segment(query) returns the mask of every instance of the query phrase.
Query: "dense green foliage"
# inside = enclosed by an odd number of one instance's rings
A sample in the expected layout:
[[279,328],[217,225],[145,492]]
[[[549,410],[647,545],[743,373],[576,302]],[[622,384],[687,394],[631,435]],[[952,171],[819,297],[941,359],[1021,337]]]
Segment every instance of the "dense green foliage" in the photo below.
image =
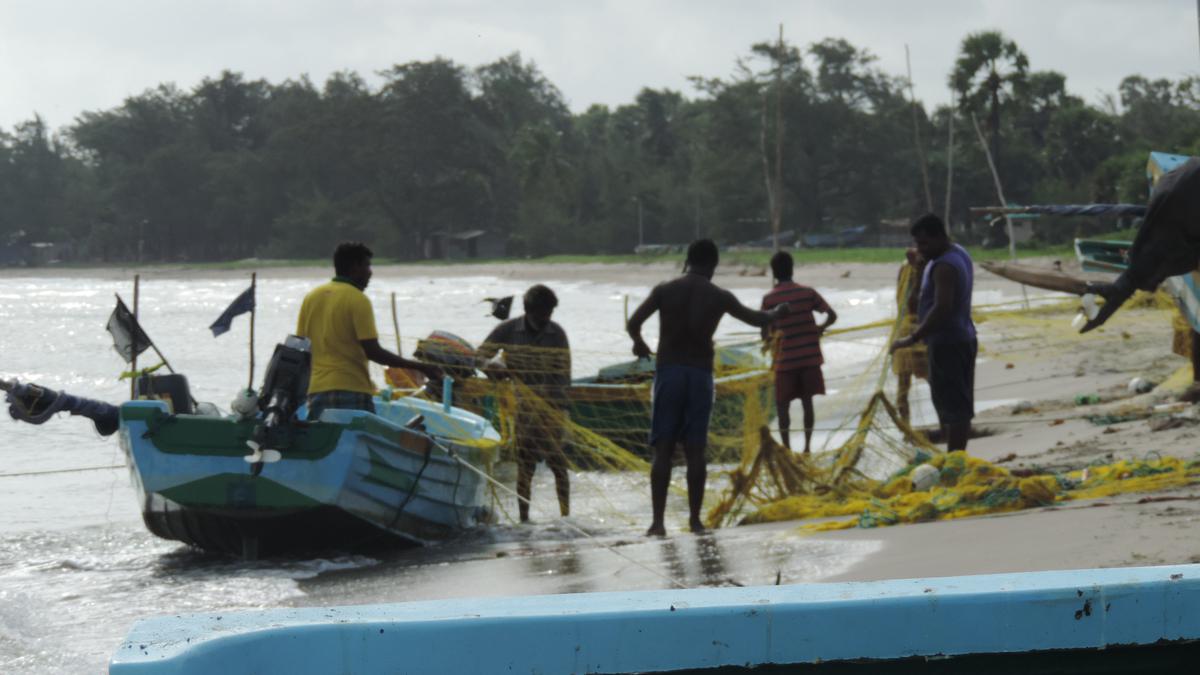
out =
[[[116,109],[84,113],[69,127],[53,132],[37,117],[0,134],[0,246],[18,237],[64,244],[69,257],[84,261],[230,260],[251,257],[324,257],[339,239],[364,239],[386,258],[422,259],[434,233],[483,229],[506,236],[511,255],[628,254],[637,242],[639,210],[646,243],[684,242],[699,234],[730,243],[769,236],[768,170],[776,162],[776,108],[782,114],[781,227],[808,233],[910,217],[927,209],[905,81],[879,70],[869,52],[831,38],[801,50],[787,43],[754,45],[730,79],[695,78],[695,99],[674,91],[645,89],[630,104],[571,113],[556,87],[518,54],[471,70],[444,59],[395,65],[375,88],[353,73],[340,73],[318,86],[305,78],[274,84],[227,71],[186,91],[168,84],[129,98]],[[946,181],[948,122],[955,121],[952,219],[959,228],[970,226],[967,207],[997,203],[994,188],[971,116],[987,136],[1010,202],[1143,201],[1148,150],[1200,153],[1200,77],[1173,81],[1126,77],[1116,93],[1097,107],[1069,93],[1061,73],[1033,70],[1019,47],[998,33],[979,33],[966,37],[948,80],[957,93],[958,106],[916,111],[936,213],[942,211]]]

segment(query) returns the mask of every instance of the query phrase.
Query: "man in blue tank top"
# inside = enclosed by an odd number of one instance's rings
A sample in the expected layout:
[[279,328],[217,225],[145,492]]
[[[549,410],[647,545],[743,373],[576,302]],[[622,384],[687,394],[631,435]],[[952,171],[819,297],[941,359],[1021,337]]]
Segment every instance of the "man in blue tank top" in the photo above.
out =
[[894,341],[891,351],[908,347],[923,339],[928,349],[929,381],[933,404],[946,437],[948,451],[966,450],[971,421],[974,415],[973,398],[975,363],[977,352],[976,330],[971,318],[971,300],[973,280],[973,266],[971,258],[964,248],[951,242],[941,219],[931,213],[915,220],[911,228],[911,235],[924,266],[919,291],[917,327],[911,334]]

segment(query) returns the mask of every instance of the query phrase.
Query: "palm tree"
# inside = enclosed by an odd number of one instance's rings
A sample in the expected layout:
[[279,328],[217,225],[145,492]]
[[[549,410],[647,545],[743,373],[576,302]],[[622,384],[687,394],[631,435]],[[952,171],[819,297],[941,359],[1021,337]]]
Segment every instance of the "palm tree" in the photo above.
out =
[[999,156],[1000,112],[1001,106],[1019,96],[1027,81],[1028,59],[1015,43],[996,30],[970,34],[965,37],[960,48],[960,53],[950,77],[950,85],[958,93],[960,109],[966,113],[988,111],[988,123],[991,151],[994,159]]

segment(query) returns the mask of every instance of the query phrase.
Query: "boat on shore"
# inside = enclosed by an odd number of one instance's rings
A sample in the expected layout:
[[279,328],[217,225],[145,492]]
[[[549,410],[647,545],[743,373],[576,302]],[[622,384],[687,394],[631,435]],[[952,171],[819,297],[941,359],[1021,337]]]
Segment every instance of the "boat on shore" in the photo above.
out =
[[255,463],[247,443],[252,440],[259,420],[172,413],[164,401],[131,401],[120,405],[120,437],[141,502],[144,522],[152,534],[207,550],[250,558],[327,549],[351,550],[398,540],[418,544],[444,539],[491,520],[486,480],[478,470],[490,467],[499,437],[485,420],[464,410],[445,411],[438,405],[412,397],[389,401],[375,399],[376,414],[355,410],[327,410],[314,422],[295,422],[288,443],[273,445],[280,454],[278,461]]
[[110,675],[274,674],[375,673],[756,673],[1192,673],[1200,653],[1200,564],[1157,567],[1094,569],[852,583],[596,593],[526,597],[456,599],[385,605],[207,613],[153,618],[138,622],[110,659]]
[[155,535],[209,551],[253,558],[333,549],[348,550],[399,543],[420,544],[447,538],[492,519],[487,479],[499,445],[499,435],[485,419],[466,410],[413,397],[374,398],[375,412],[329,408],[310,421],[303,403],[308,380],[306,352],[279,345],[260,394],[250,392],[226,415],[211,404],[195,403],[182,374],[139,376],[136,399],[114,406],[15,382],[2,382],[14,418],[41,425],[60,410],[91,417],[100,433],[117,433],[129,467],[146,527]]
[[1062,292],[1077,295],[1088,294],[1087,281],[1060,271],[1034,267],[1014,262],[999,262],[985,261],[980,263],[981,267],[994,274],[1015,282],[1041,289]]

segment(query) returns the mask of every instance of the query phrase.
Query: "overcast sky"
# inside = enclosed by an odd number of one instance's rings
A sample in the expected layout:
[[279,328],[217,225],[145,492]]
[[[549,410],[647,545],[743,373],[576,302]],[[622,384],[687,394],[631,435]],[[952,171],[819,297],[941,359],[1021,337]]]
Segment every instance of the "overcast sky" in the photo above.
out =
[[685,0],[544,0],[220,0],[181,2],[169,0],[0,0],[0,129],[6,130],[39,112],[55,130],[71,123],[81,112],[114,108],[126,97],[168,81],[186,89],[226,68],[275,83],[307,74],[319,85],[332,72],[352,69],[377,85],[374,73],[393,64],[442,56],[473,67],[516,51],[535,62],[578,112],[595,102],[614,106],[630,102],[642,87],[672,88],[694,97],[687,76],[725,77],[752,43],[772,39],[783,22],[786,39],[801,44],[838,36],[872,51],[887,72],[904,75],[904,44],[910,45],[917,97],[928,104],[948,101],[946,78],[963,35],[976,30],[1000,29],[1027,52],[1033,69],[1054,69],[1067,74],[1069,90],[1094,102],[1128,74],[1173,78],[1200,72],[1197,0]]

